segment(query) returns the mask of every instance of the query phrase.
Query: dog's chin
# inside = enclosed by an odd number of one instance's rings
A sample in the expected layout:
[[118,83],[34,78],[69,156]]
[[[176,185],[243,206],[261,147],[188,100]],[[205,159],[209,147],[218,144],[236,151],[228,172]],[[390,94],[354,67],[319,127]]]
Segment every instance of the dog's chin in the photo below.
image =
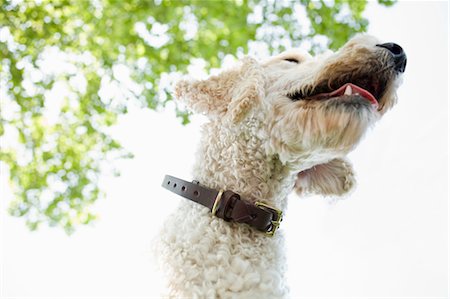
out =
[[377,110],[377,106],[367,100],[367,99],[360,95],[344,95],[342,96],[334,97],[326,100],[322,103],[327,110],[331,110],[334,112],[340,111],[346,113],[344,112],[355,113],[375,113]]
[[342,95],[325,99],[307,100],[300,100],[294,103],[294,108],[290,105],[284,105],[280,113],[284,116],[276,120],[272,129],[272,136],[277,136],[273,140],[273,151],[279,154],[280,159],[284,162],[288,162],[296,167],[296,161],[304,161],[305,148],[309,154],[321,157],[331,158],[344,155],[353,149],[359,142],[369,127],[371,127],[380,117],[376,107],[372,103],[362,96],[356,95]]
[[299,101],[300,108],[308,110],[316,110],[318,109],[324,113],[329,114],[333,114],[338,115],[342,114],[353,115],[353,117],[358,118],[377,113],[378,106],[373,104],[364,97],[360,95],[343,95],[329,98],[325,99],[315,100],[303,100]]
[[[311,109],[316,111],[316,116],[323,123],[315,128],[317,136],[323,136],[327,131],[331,136],[326,137],[333,143],[329,146],[333,148],[347,147],[351,148],[357,144],[368,128],[374,124],[379,118],[378,107],[369,101],[364,97],[360,95],[343,95],[316,102],[318,109]],[[322,126],[326,127],[326,131],[322,131]]]

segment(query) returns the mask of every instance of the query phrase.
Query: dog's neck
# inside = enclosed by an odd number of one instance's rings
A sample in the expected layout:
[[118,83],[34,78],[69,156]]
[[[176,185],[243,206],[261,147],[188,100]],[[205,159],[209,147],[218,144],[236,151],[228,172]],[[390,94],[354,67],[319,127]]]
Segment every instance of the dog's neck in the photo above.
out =
[[263,142],[252,130],[257,128],[258,124],[247,123],[246,131],[235,134],[230,134],[230,128],[222,128],[218,123],[211,123],[205,124],[200,147],[197,153],[197,159],[193,170],[194,179],[209,188],[231,190],[239,194],[248,201],[261,201],[283,210],[286,208],[286,197],[292,191],[295,180],[295,173],[291,171],[275,156],[268,156],[265,151]]

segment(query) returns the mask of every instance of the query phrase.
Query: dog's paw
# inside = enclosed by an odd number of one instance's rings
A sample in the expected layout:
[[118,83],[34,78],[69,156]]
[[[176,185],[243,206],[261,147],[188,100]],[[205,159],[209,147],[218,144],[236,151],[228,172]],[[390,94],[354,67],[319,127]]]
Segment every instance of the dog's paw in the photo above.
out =
[[294,189],[298,195],[317,194],[327,196],[341,196],[351,192],[356,184],[353,168],[350,162],[346,160],[338,158],[330,161],[327,163],[317,165],[309,169],[303,171],[298,174]]

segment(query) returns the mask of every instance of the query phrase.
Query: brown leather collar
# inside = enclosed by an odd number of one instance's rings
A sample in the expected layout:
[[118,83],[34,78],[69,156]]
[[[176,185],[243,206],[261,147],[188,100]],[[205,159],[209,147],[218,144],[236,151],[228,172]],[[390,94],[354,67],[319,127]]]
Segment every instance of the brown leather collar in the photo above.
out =
[[282,212],[272,207],[260,202],[252,203],[240,198],[240,195],[231,191],[216,190],[210,189],[201,185],[197,181],[189,182],[167,175],[166,175],[161,186],[168,190],[202,205],[210,209],[212,214],[226,221],[232,221],[240,223],[245,223],[258,230],[262,231],[271,236],[273,236],[282,221]]

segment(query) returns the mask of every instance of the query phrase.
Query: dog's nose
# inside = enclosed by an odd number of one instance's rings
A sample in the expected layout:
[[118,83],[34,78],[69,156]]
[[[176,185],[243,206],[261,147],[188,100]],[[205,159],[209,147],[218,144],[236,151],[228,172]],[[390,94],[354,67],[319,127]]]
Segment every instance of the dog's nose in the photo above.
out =
[[393,56],[395,65],[395,71],[403,73],[405,70],[407,60],[406,55],[402,47],[397,44],[393,43],[383,43],[385,44],[380,44],[376,45],[376,46],[384,48],[390,51],[390,52]]

